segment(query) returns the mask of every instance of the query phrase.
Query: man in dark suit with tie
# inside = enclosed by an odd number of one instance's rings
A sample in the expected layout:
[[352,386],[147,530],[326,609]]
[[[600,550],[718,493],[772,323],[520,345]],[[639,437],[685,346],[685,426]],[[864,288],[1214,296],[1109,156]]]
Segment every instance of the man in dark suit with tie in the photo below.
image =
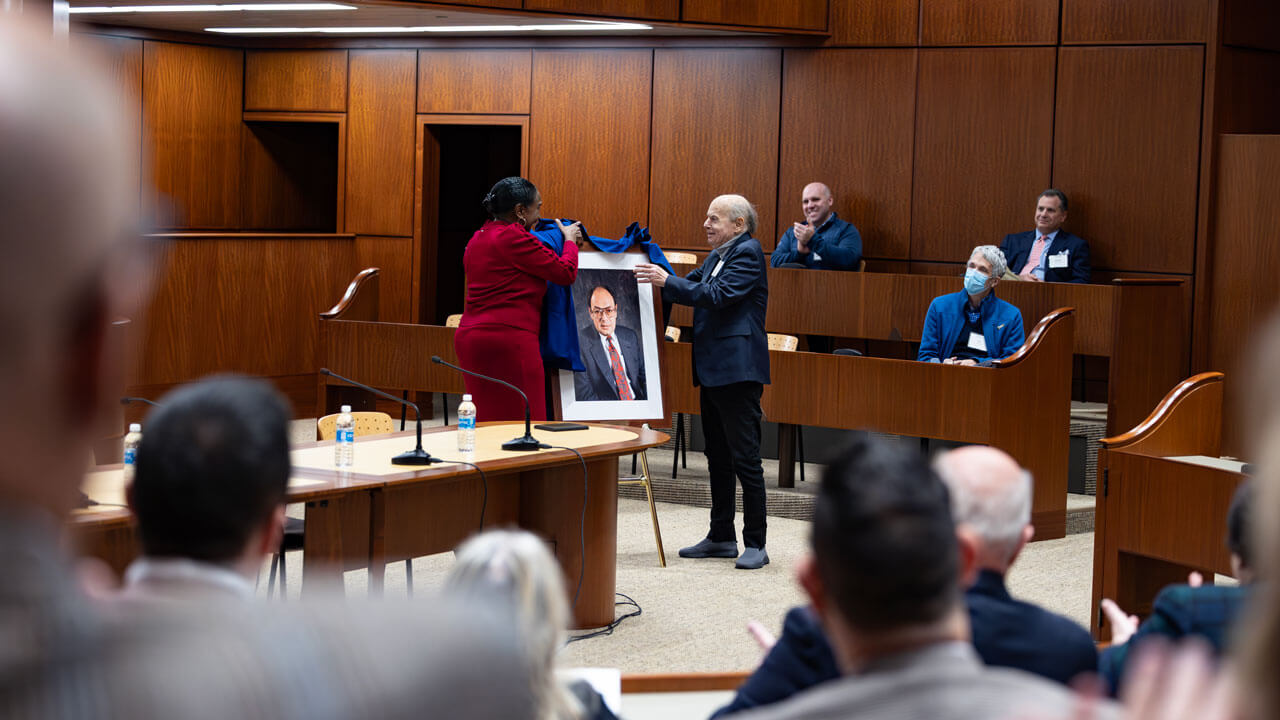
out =
[[1009,271],[1025,281],[1088,283],[1090,279],[1090,262],[1088,242],[1061,229],[1067,217],[1068,198],[1061,190],[1047,189],[1038,198],[1035,216],[1036,230],[1006,235],[1000,247],[1006,258]]
[[582,359],[586,368],[585,372],[575,373],[575,398],[579,401],[616,401],[645,400],[647,396],[643,349],[638,335],[631,329],[617,324],[618,307],[612,292],[603,286],[597,286],[592,291],[589,302],[592,327],[579,329],[579,346]]
[[[709,468],[712,502],[709,534],[703,540],[678,552],[685,558],[737,557],[736,568],[759,569],[770,561],[765,550],[766,525],[764,480],[759,452],[762,386],[769,381],[769,355],[764,325],[768,296],[766,263],[760,243],[751,236],[757,226],[757,211],[740,195],[723,195],[712,200],[703,225],[711,251],[702,266],[681,279],[653,264],[640,264],[635,271],[638,278],[662,288],[663,300],[694,306],[693,343],[693,382],[700,387],[700,409]],[[743,553],[739,558],[734,521],[735,474],[743,489]]]

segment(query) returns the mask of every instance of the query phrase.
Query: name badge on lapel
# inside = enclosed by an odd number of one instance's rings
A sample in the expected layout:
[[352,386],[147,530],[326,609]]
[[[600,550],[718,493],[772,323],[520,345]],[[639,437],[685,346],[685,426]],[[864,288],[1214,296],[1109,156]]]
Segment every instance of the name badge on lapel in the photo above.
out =
[[725,263],[724,259],[720,259],[716,265],[711,273],[711,277],[716,277],[723,267]]
[[968,343],[968,347],[979,352],[987,352],[987,347],[984,336],[980,333],[970,332]]
[[1050,255],[1048,259],[1048,268],[1068,268],[1068,255],[1069,251],[1064,251],[1061,253]]

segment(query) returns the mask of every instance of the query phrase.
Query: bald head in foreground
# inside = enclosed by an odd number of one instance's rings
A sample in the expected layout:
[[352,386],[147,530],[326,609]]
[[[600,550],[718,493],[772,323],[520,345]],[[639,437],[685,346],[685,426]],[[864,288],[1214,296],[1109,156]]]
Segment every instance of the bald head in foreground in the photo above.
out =
[[776,267],[798,264],[810,269],[843,270],[857,270],[862,257],[862,242],[857,227],[840,218],[834,210],[835,199],[830,188],[821,182],[811,182],[802,190],[802,210],[805,220],[796,222],[783,235],[771,256],[771,266]]
[[[767,339],[764,326],[768,297],[768,285],[763,250],[753,235],[759,219],[755,208],[745,197],[733,194],[717,196],[710,204],[702,226],[711,250],[702,266],[683,278],[666,273],[659,265],[639,264],[634,272],[639,280],[660,287],[664,301],[693,306],[693,383],[700,388],[700,404],[710,477],[712,504],[709,532],[703,540],[678,552],[683,558],[737,558],[737,569],[760,569],[770,562],[765,548],[766,532],[765,493],[760,451],[761,395],[770,373]],[[739,557],[734,522],[735,476],[743,489],[743,554]]]
[[0,413],[0,545],[0,621],[7,638],[0,660],[0,713],[6,717],[261,718],[421,717],[425,708],[438,717],[528,717],[527,675],[515,655],[505,621],[478,608],[465,611],[436,603],[424,608],[292,604],[287,610],[234,603],[196,604],[135,614],[108,612],[88,602],[71,575],[61,536],[63,523],[74,504],[94,440],[109,434],[109,412],[120,395],[127,364],[120,333],[110,331],[115,317],[138,317],[151,269],[137,219],[138,189],[122,181],[137,151],[109,82],[63,44],[0,15],[0,247],[0,398],[21,412]]

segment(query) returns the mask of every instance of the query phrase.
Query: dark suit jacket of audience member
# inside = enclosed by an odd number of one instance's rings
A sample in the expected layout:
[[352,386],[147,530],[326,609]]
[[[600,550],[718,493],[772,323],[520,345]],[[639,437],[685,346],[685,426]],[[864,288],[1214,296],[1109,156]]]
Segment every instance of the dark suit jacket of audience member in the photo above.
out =
[[[1046,250],[1046,257],[1068,252],[1068,266],[1064,268],[1054,268],[1049,266],[1049,260],[1045,259],[1045,282],[1089,283],[1091,274],[1089,245],[1084,239],[1060,229]],[[1006,235],[1000,247],[1005,256],[1009,271],[1018,275],[1029,259],[1033,245],[1038,235],[1036,230]]]
[[1128,642],[1105,649],[1100,655],[1099,672],[1108,682],[1113,693],[1119,687],[1131,649],[1148,638],[1159,637],[1175,640],[1194,635],[1206,639],[1217,654],[1221,655],[1226,650],[1234,620],[1240,613],[1250,595],[1250,585],[1222,586],[1208,585],[1195,588],[1185,585],[1173,585],[1162,590],[1155,599],[1151,615],[1145,620]]
[[[586,370],[575,374],[575,397],[577,401],[616,401],[620,399],[609,358],[601,341],[601,336],[593,326],[579,329],[579,347]],[[641,342],[635,331],[617,324],[614,331],[618,347],[635,400],[646,400],[647,396],[643,349]]]
[[[862,242],[856,226],[840,218],[833,212],[827,222],[816,231],[810,242],[810,252],[806,254],[798,253],[794,227],[786,231],[771,256],[772,267],[779,267],[787,263],[800,263],[811,269],[846,270],[850,271],[857,270],[862,254]],[[815,259],[815,252],[822,260]]]
[[[695,385],[718,387],[740,382],[770,383],[767,336],[764,327],[768,295],[766,267],[763,252],[759,242],[746,232],[733,241],[730,247],[711,251],[702,266],[683,278],[673,275],[668,277],[662,293],[664,301],[688,305],[694,308],[693,333],[693,381]],[[722,257],[725,263],[718,274],[712,275]]]
[[[965,594],[970,620],[973,644],[984,664],[1024,670],[1065,684],[1078,673],[1097,669],[1097,654],[1091,637],[1083,627],[1036,606],[1012,599],[1005,589],[1003,577],[994,572],[982,571],[976,583]],[[809,607],[798,607],[788,612],[781,635],[760,666],[740,687],[731,703],[715,713],[712,717],[721,717],[759,706],[778,702],[818,684],[840,676],[835,658],[818,619]]]

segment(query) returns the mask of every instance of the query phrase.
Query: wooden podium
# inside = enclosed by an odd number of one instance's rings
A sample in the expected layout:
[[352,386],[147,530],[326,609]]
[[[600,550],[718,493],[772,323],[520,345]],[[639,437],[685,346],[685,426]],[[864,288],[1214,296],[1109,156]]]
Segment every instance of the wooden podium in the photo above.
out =
[[1214,573],[1231,574],[1229,554],[1225,544],[1227,511],[1236,488],[1244,479],[1238,462],[1219,460],[1222,419],[1223,375],[1212,371],[1189,378],[1170,391],[1148,417],[1127,433],[1101,440],[1098,463],[1099,480],[1095,518],[1094,568],[1091,631],[1096,639],[1109,638],[1109,629],[1099,610],[1102,597],[1111,598],[1129,613],[1146,616],[1158,591],[1167,584],[1185,583],[1189,572],[1200,571],[1210,583]]

